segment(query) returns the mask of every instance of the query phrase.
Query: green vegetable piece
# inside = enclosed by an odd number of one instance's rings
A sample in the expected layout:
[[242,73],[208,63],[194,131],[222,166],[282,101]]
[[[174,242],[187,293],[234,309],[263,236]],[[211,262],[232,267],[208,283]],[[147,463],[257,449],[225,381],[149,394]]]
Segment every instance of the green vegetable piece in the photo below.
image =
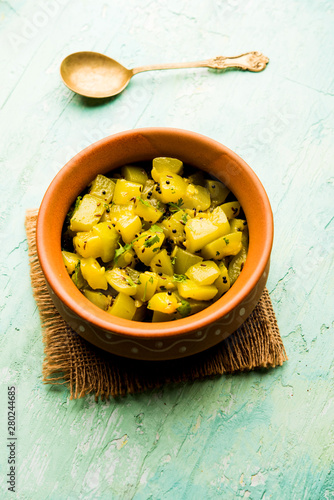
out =
[[76,232],[83,231],[87,231],[91,230],[93,226],[99,222],[105,209],[103,202],[100,198],[90,194],[86,194],[82,199],[77,209],[73,214],[70,220],[70,227],[71,231]]
[[144,185],[148,179],[148,177],[146,171],[142,168],[136,166],[130,165],[126,165],[121,168],[121,173],[125,180],[126,180],[133,183],[138,183]]
[[194,209],[197,211],[204,211],[208,209],[211,204],[211,200],[209,190],[199,185],[189,184],[187,187],[185,195],[184,194],[183,208]]
[[222,183],[216,180],[206,180],[205,182],[205,186],[208,190],[210,194],[211,200],[211,204],[214,208],[215,207],[222,204],[225,200],[230,192],[228,188]]
[[184,275],[188,269],[192,266],[202,261],[203,259],[202,257],[189,252],[177,246],[175,246],[173,250],[171,256],[175,259],[174,266],[174,273]]
[[243,268],[246,261],[247,255],[247,251],[244,245],[241,249],[239,252],[231,261],[228,268],[228,274],[230,281],[231,285],[233,285],[239,276]]
[[100,174],[94,179],[91,185],[89,192],[92,195],[102,198],[105,203],[109,204],[112,200],[115,187],[115,183],[110,179]]

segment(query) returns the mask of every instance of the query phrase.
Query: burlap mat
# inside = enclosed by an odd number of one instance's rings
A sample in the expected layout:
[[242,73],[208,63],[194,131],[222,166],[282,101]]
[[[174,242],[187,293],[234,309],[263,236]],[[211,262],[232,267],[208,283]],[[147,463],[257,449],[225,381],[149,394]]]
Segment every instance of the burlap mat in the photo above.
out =
[[83,339],[71,329],[61,317],[55,308],[48,292],[42,272],[37,258],[35,232],[38,209],[26,211],[26,228],[30,260],[32,288],[41,318],[45,348],[45,359],[43,365],[43,381],[48,384],[68,384],[71,398],[79,398],[88,393],[94,393],[96,398],[114,397],[156,388],[169,383],[175,383],[249,370],[281,366],[287,357],[278,328],[269,293],[265,290],[255,310],[242,326],[228,338],[216,346],[202,353],[178,360],[158,362],[131,360],[112,355],[97,348]]

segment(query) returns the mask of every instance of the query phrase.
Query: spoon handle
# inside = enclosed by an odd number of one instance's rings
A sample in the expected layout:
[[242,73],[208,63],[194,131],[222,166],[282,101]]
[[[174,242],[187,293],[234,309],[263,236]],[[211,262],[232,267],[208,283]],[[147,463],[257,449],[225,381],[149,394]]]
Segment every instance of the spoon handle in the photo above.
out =
[[253,51],[238,56],[230,57],[218,56],[214,58],[203,61],[183,63],[174,63],[158,65],[141,66],[131,70],[134,75],[141,72],[154,70],[173,69],[192,68],[207,67],[220,70],[230,68],[234,68],[256,72],[264,70],[270,59],[259,52]]

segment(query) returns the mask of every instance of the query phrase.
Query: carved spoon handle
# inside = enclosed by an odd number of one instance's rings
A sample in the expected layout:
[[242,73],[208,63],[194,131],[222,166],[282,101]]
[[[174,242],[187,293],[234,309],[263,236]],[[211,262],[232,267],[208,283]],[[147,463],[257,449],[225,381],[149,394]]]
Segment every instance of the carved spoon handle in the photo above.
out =
[[259,72],[264,70],[269,61],[269,59],[261,53],[253,51],[238,56],[230,57],[219,56],[208,60],[195,62],[181,63],[175,63],[159,65],[141,66],[131,70],[133,75],[141,72],[153,70],[174,69],[208,67],[215,69],[237,68],[242,70],[246,70],[254,72]]

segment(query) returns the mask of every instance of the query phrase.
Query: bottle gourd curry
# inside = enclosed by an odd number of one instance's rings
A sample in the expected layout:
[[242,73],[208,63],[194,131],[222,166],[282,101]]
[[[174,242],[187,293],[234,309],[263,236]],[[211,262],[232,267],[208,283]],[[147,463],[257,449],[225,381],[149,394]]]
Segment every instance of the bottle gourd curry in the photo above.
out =
[[177,158],[159,157],[153,159],[151,169],[138,164],[123,166],[120,170],[111,172],[110,177],[99,174],[77,200],[67,216],[62,233],[62,254],[66,270],[74,283],[90,302],[113,315],[130,320],[156,322],[176,320],[201,311],[225,294],[237,279],[247,258],[248,240],[247,223],[239,203],[224,184],[186,166]]

